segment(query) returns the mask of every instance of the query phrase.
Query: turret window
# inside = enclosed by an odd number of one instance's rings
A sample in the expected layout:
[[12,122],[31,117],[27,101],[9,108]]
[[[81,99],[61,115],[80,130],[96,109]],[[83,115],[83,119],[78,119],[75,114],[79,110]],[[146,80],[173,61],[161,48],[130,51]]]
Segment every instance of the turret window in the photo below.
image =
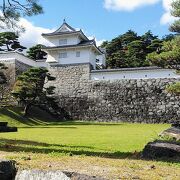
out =
[[80,51],[77,51],[76,53],[76,57],[80,57]]
[[59,54],[59,58],[67,58],[67,52],[64,52]]
[[67,43],[67,39],[60,39],[59,41],[59,45],[66,45]]

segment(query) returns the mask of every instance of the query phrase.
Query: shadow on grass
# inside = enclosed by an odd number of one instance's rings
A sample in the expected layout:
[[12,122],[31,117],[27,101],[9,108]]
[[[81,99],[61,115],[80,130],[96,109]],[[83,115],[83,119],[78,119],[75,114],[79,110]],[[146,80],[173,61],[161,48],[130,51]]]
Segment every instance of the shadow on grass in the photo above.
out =
[[79,125],[77,126],[82,125],[80,126],[88,125],[92,125],[95,126],[93,125],[100,126],[121,126],[126,124],[124,123],[115,123],[101,122],[95,122],[91,121],[87,122],[88,121],[84,122],[86,121],[74,121],[70,120],[72,121],[66,121],[57,123],[60,125]]
[[[79,146],[69,145],[55,144],[51,144],[33,141],[23,140],[22,140],[2,139],[4,138],[0,139],[0,149],[1,151],[10,152],[26,152],[33,153],[52,154],[66,154],[71,156],[76,155],[83,155],[87,156],[100,157],[116,159],[127,159],[144,160],[148,161],[151,159],[142,159],[141,156],[141,152],[123,152],[119,151],[113,152],[95,151],[95,148],[90,146]],[[169,163],[179,163],[179,158],[174,157],[176,158],[172,158],[166,159],[168,158],[163,158],[155,159],[155,161],[159,161]]]
[[5,121],[7,116],[8,117],[16,121],[26,125],[37,125],[38,123],[33,120],[32,120],[29,118],[22,117],[24,116],[18,112],[17,114],[16,112],[11,110],[12,109],[8,109],[2,108],[4,109],[0,109],[0,116],[1,116],[5,117]]
[[133,153],[127,152],[119,152],[121,151],[115,152],[108,152],[94,151],[94,148],[90,146],[78,146],[70,145],[52,144],[44,143],[32,141],[20,140],[4,139],[0,139],[1,144],[0,145],[0,149],[1,151],[10,152],[22,152],[39,153],[48,154],[55,153],[59,154],[76,155],[95,156],[100,157],[111,158],[116,159],[132,157]]
[[[61,121],[52,116],[48,113],[38,108],[34,108],[34,106],[32,109],[29,117],[24,117],[22,112],[22,108],[16,107],[10,107],[8,108],[4,108],[0,109],[0,119],[2,119],[4,121],[8,121],[8,119],[12,121],[16,121],[16,122],[21,124],[24,125],[30,125],[28,126],[37,125],[48,125],[52,123],[52,124],[56,124]],[[7,120],[5,119],[8,118]]]
[[[25,125],[27,129],[29,125],[29,129],[30,128],[34,126],[41,126],[45,125],[56,126],[54,125],[69,126],[77,125],[80,126],[90,125],[97,126],[121,126],[125,124],[123,123],[117,123],[95,122],[91,121],[87,122],[79,121],[75,121],[69,120],[63,121],[50,115],[50,114],[43,110],[36,107],[33,107],[31,110],[31,115],[28,117],[24,117],[22,112],[22,108],[16,107],[10,107],[8,108],[1,108],[0,111],[0,121],[6,121],[11,120],[13,123],[13,121],[19,124],[24,127],[23,125]],[[9,119],[6,119],[7,118]]]
[[[15,140],[2,138],[1,137],[0,142],[6,145],[14,146],[14,144],[16,148],[17,145],[23,146],[21,145],[26,145],[24,146],[29,145],[35,146],[50,147],[57,147],[59,148],[64,147],[75,148],[79,148],[79,146],[66,145],[56,144],[51,144],[40,142],[25,140]],[[94,149],[93,147],[89,146],[80,146],[81,148],[85,148]]]
[[26,128],[24,129],[28,128],[26,129],[30,128],[31,129],[36,128],[43,129],[41,128],[46,129],[52,128],[57,129],[61,128],[60,129],[62,128],[63,130],[64,128],[67,129],[75,129],[78,127],[71,126],[67,127],[69,126],[56,126],[58,125],[54,126],[50,125],[45,126],[40,125],[36,126],[26,126],[18,127],[18,129],[22,129]]

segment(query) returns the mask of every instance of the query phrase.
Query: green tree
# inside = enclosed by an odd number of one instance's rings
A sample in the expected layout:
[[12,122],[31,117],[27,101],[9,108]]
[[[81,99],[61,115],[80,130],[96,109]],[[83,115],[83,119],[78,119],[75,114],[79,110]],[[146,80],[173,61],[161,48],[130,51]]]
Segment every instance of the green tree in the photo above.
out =
[[107,46],[109,42],[107,41],[103,41],[101,45],[99,46],[102,48],[106,48],[106,46]]
[[170,26],[170,31],[180,33],[180,0],[176,0],[172,2],[172,8],[171,12],[172,16],[179,18]]
[[131,30],[128,30],[126,33],[120,36],[119,37],[121,41],[122,46],[125,48],[126,48],[128,44],[136,40],[139,40],[141,38],[137,35],[138,34]]
[[16,82],[12,93],[13,95],[18,101],[24,105],[24,116],[27,116],[30,108],[32,106],[39,105],[43,104],[50,99],[51,99],[50,95],[54,94],[54,88],[53,86],[45,87],[45,85],[48,81],[52,81],[56,79],[50,75],[47,69],[41,68],[32,68],[30,69],[19,76]]
[[[163,45],[163,41],[159,39],[155,39],[153,40],[152,40],[150,44],[146,47],[146,53],[147,51],[146,56],[147,54],[148,53],[155,52],[160,53],[161,49]],[[145,56],[144,58],[146,58]]]
[[176,95],[180,96],[180,82],[178,82],[176,83],[171,85],[167,87],[167,91],[173,94],[177,94]]
[[[164,42],[161,51],[161,53],[154,52],[150,54],[148,54],[147,59],[152,62],[152,64],[163,67],[174,68],[179,69],[180,59],[180,36],[178,35],[176,35],[172,40]],[[171,14],[176,17],[180,17],[180,0],[175,0],[177,1],[173,1],[172,5],[172,9]],[[177,21],[179,24],[180,20],[176,20],[174,24],[170,27],[170,30],[179,33],[180,31],[180,27],[177,26]]]
[[162,67],[177,69],[179,69],[180,59],[180,38],[178,35],[176,38],[170,41],[164,42],[162,48],[161,53],[154,52],[147,55],[147,59],[154,65]]
[[22,46],[18,40],[18,36],[13,32],[4,32],[0,33],[0,48],[1,46],[0,50],[3,51],[12,51],[17,50],[22,51],[27,48],[23,46]]
[[[155,52],[148,54],[147,59],[151,61],[153,65],[154,64],[157,65],[157,66],[170,68],[177,69],[178,72],[180,69],[180,36],[178,35],[176,35],[176,37],[169,41],[165,42],[164,43],[162,47],[162,52],[160,53]],[[173,1],[172,5],[172,9],[171,14],[174,16],[179,18],[180,16],[180,0],[175,0],[177,1]],[[174,93],[179,95],[180,89],[180,84],[179,82],[169,86],[167,89],[170,93]],[[180,19],[179,19],[175,21],[170,28],[171,31],[174,32],[180,33]]]
[[140,40],[135,40],[137,41],[134,41],[128,44],[128,49],[127,54],[128,64],[130,67],[134,67],[145,66],[145,60],[144,62],[146,55],[146,49],[145,42]]
[[29,49],[27,52],[27,56],[32,59],[35,60],[41,59],[45,59],[45,57],[47,54],[47,53],[41,50],[44,46],[45,45],[38,44],[30,48]]
[[153,40],[158,39],[158,36],[154,36],[152,32],[150,30],[148,31],[143,35],[142,34],[141,39],[147,46],[150,45]]
[[133,41],[138,40],[139,38],[135,32],[131,30],[130,30],[124,34],[117,37],[113,39],[109,42],[104,44],[106,49],[107,57],[107,64],[108,68],[114,68],[129,67],[126,60],[126,52],[128,48],[127,45]]
[[128,66],[126,62],[124,56],[125,58],[125,52],[123,51],[118,51],[114,53],[113,52],[109,58],[108,56],[107,63],[108,63],[107,66],[115,69],[115,68],[119,67],[117,68],[124,68]]
[[148,66],[151,64],[146,59],[147,54],[152,52],[155,51],[159,52],[161,50],[162,44],[162,40],[158,39],[158,37],[154,35],[153,35],[151,31],[146,32],[144,35],[140,36],[136,35],[138,34],[131,30],[129,30],[129,31],[113,39],[112,41],[108,42],[104,42],[102,46],[106,48],[107,56],[107,64],[108,68],[114,68],[133,67]]
[[173,34],[169,34],[164,36],[163,35],[162,41],[168,41],[172,40],[177,36]]
[[20,17],[26,16],[30,16],[37,15],[43,13],[43,9],[41,5],[38,2],[38,0],[2,0],[0,7],[0,9],[2,13],[0,16],[1,26],[1,28],[19,28],[19,26],[17,24],[18,20],[19,22]]

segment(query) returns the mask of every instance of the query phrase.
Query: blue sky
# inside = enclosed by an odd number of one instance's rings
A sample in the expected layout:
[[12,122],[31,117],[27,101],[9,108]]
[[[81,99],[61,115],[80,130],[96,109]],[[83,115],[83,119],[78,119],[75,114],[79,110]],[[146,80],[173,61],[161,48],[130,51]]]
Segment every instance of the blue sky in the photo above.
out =
[[[173,0],[39,0],[40,4],[44,7],[44,14],[32,17],[26,17],[27,22],[24,22],[26,29],[31,29],[33,26],[31,33],[33,37],[33,30],[40,34],[43,31],[51,31],[57,28],[61,25],[64,18],[66,18],[67,23],[76,28],[81,28],[85,32],[87,36],[92,37],[96,37],[97,41],[101,42],[103,40],[110,40],[115,37],[126,32],[127,30],[131,29],[135,31],[140,35],[150,30],[155,34],[161,36],[169,33],[168,28],[169,24],[173,19],[170,15],[170,2]],[[25,37],[29,42],[32,38],[27,35],[27,34],[21,37]],[[41,44],[41,39],[39,36],[39,40]],[[36,34],[34,37],[38,36]],[[29,27],[30,24],[32,27]]]

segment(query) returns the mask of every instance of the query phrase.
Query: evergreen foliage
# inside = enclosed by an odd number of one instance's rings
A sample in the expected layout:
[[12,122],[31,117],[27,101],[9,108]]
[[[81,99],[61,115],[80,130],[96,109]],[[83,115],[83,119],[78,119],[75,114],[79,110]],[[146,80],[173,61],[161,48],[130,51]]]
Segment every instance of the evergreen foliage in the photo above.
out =
[[106,41],[101,45],[102,48],[106,48],[107,56],[107,64],[108,68],[118,68],[135,67],[148,66],[150,65],[148,61],[146,61],[146,57],[148,53],[150,53],[154,51],[158,51],[161,49],[163,40],[159,40],[157,36],[153,35],[151,31],[146,32],[144,35],[140,36],[136,35],[138,34],[131,30],[128,31],[128,32],[115,38],[111,41],[110,42]]
[[44,104],[49,101],[52,101],[51,95],[53,95],[55,87],[53,86],[45,87],[45,85],[48,81],[52,81],[56,79],[50,75],[47,69],[41,68],[32,68],[30,69],[19,76],[16,82],[12,93],[15,98],[21,103],[24,105],[24,115],[27,116],[28,114],[28,112],[31,106]]
[[[176,69],[179,71],[180,69],[180,35],[179,37],[180,29],[180,0],[174,0],[172,4],[172,9],[171,13],[173,16],[179,18],[170,26],[170,30],[173,32],[176,32],[177,34],[174,39],[171,39],[172,36],[167,37],[170,38],[170,41],[168,41],[164,42],[160,53],[156,52],[155,52],[148,54],[147,59],[152,62],[152,64],[162,67],[164,67]],[[180,95],[180,83],[178,82],[174,84],[169,86],[167,89],[168,92]]]
[[30,48],[29,49],[27,52],[28,57],[34,60],[43,59],[45,59],[45,57],[47,54],[47,53],[41,50],[44,46],[45,45],[38,44]]
[[176,0],[172,2],[172,8],[171,13],[173,16],[178,18],[170,27],[170,31],[180,33],[180,0]]
[[38,0],[2,0],[1,4],[0,5],[0,10],[2,13],[0,16],[1,25],[0,27],[5,29],[10,28],[12,28],[18,30],[22,29],[17,24],[18,20],[19,22],[20,17],[26,16],[30,16],[37,15],[43,13],[43,9],[41,5],[39,4]]
[[180,95],[180,82],[178,82],[176,83],[171,85],[167,87],[167,91],[174,94],[179,95]]
[[161,51],[163,52],[159,53],[155,52],[148,54],[147,59],[147,60],[151,61],[152,64],[158,66],[167,68],[180,69],[180,38],[178,35],[176,38],[170,41],[164,42]]
[[18,40],[19,37],[13,32],[1,32],[0,35],[0,51],[16,51],[14,50],[22,51],[27,48],[23,46],[22,46]]

